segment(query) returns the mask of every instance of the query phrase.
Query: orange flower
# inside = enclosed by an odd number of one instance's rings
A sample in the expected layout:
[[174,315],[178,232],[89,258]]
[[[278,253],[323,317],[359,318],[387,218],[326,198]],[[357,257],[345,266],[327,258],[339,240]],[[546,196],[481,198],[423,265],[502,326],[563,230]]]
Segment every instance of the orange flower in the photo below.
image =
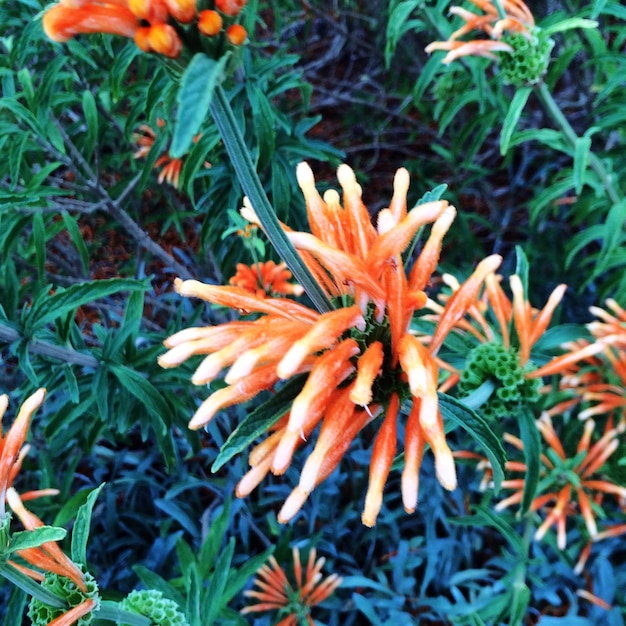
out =
[[314,626],[314,622],[310,615],[311,608],[323,602],[340,586],[342,579],[336,573],[322,579],[321,570],[325,562],[323,557],[316,561],[316,551],[313,547],[310,551],[303,581],[300,551],[293,547],[293,566],[296,585],[294,589],[285,572],[278,564],[273,556],[269,558],[270,566],[264,565],[259,569],[254,584],[261,590],[250,590],[243,592],[247,596],[260,600],[258,604],[250,605],[241,610],[241,614],[273,610],[278,610],[288,615],[279,622],[277,626],[297,626],[306,619],[307,623]]
[[284,263],[277,264],[272,260],[265,262],[261,262],[248,266],[242,263],[237,264],[236,268],[237,270],[236,275],[229,279],[229,284],[245,290],[259,297],[264,297],[267,295],[302,295],[303,289],[300,285],[294,284],[288,282],[292,275]]
[[[103,33],[133,38],[142,50],[157,52],[165,56],[174,58],[178,56],[182,48],[182,42],[173,26],[167,23],[170,17],[184,23],[192,21],[196,15],[195,0],[112,0],[106,1],[63,0],[46,11],[43,18],[43,27],[47,36],[54,41],[65,42],[78,34]],[[141,23],[149,22],[148,27]]]
[[[180,175],[184,160],[183,158],[172,158],[168,151],[164,151],[158,158],[153,167],[156,169],[162,167],[158,177],[158,182],[162,183],[166,181],[175,188],[178,189],[180,179]],[[139,132],[133,134],[133,141],[138,144],[138,148],[133,155],[134,158],[145,158],[150,152],[155,142],[157,136],[154,130],[149,126],[144,124],[139,126]],[[165,122],[160,119],[156,121],[160,129],[165,126]],[[200,133],[193,140],[195,144],[201,137]],[[210,167],[210,163],[205,160],[204,167]]]
[[[41,388],[24,401],[13,424],[4,436],[0,428],[0,521],[6,516],[5,503],[7,491],[12,485],[21,468],[22,462],[29,450],[29,446],[24,444],[32,416],[41,405],[45,397],[46,391]],[[30,491],[22,495],[22,500],[29,500],[48,495],[56,495],[59,491],[55,489],[44,489],[46,490]],[[0,399],[0,424],[8,406],[8,396],[2,395]]]
[[[438,260],[439,243],[455,211],[444,201],[426,203],[407,211],[408,171],[398,170],[390,206],[379,213],[377,228],[372,225],[353,171],[346,165],[339,166],[338,177],[343,190],[343,207],[335,190],[319,196],[311,170],[304,162],[297,167],[297,179],[305,197],[311,233],[284,230],[327,295],[338,309],[322,314],[288,299],[260,296],[242,288],[205,285],[195,281],[177,281],[174,286],[179,294],[259,315],[254,321],[236,321],[212,328],[185,329],[165,341],[169,351],[158,360],[163,367],[176,366],[193,354],[207,354],[192,379],[193,384],[207,384],[227,368],[226,386],[209,395],[191,419],[190,428],[201,428],[223,408],[250,400],[260,392],[275,388],[281,381],[301,375],[305,381],[288,414],[276,423],[268,439],[253,449],[249,457],[252,468],[236,488],[241,498],[254,489],[269,471],[281,475],[291,463],[293,453],[320,426],[317,441],[302,470],[300,480],[278,515],[283,523],[295,515],[315,487],[331,474],[358,433],[379,415],[385,412],[373,450],[363,523],[373,526],[382,504],[382,493],[396,448],[396,424],[401,400],[412,406],[405,439],[408,462],[403,475],[403,502],[408,512],[416,508],[420,460],[427,443],[434,452],[438,480],[447,490],[457,487],[454,463],[446,439],[437,399],[438,369],[434,356],[445,329],[451,328],[475,299],[485,276],[496,270],[501,260],[497,254],[482,261],[441,317],[433,347],[426,348],[408,331],[415,311],[423,307],[427,299],[423,291]],[[409,278],[405,273],[401,254],[421,227],[434,222],[433,230]],[[247,200],[242,213],[253,223],[259,223]]]
[[[434,42],[425,47],[428,54],[440,49],[449,52],[441,62],[448,64],[460,57],[471,55],[496,59],[494,52],[513,52],[513,48],[509,45],[500,40],[505,31],[521,34],[529,40],[535,27],[533,15],[522,0],[501,0],[502,7],[506,13],[506,17],[501,17],[493,3],[489,0],[468,0],[485,14],[477,14],[458,6],[451,7],[449,12],[462,18],[465,23],[462,27],[452,33],[447,41]],[[490,36],[490,40],[477,40],[465,41],[458,39],[475,30],[481,31]]]
[[[606,461],[616,450],[619,444],[618,437],[624,430],[624,425],[614,428],[608,423],[603,434],[592,446],[591,442],[595,425],[592,419],[585,422],[583,434],[579,441],[574,455],[568,456],[552,424],[551,418],[545,413],[537,422],[537,426],[544,440],[550,448],[549,454],[541,454],[542,470],[542,479],[540,483],[540,492],[531,505],[531,510],[547,509],[547,515],[535,534],[537,541],[542,538],[550,527],[557,525],[557,545],[563,550],[566,546],[567,517],[580,512],[592,541],[603,537],[598,532],[593,509],[599,507],[601,494],[612,494],[620,498],[626,498],[626,488],[602,479],[597,476]],[[524,478],[502,481],[502,488],[515,489],[515,493],[497,504],[495,510],[502,510],[513,504],[521,503],[523,494]],[[505,439],[519,450],[523,450],[523,443],[518,438],[505,434]],[[522,473],[526,471],[526,465],[519,463],[513,469]]]
[[[82,591],[86,591],[83,574],[77,566],[65,555],[56,542],[46,542],[38,547],[18,550],[17,554],[27,562],[45,572],[51,572],[68,578]],[[31,531],[44,525],[40,519],[25,508],[17,492],[13,488],[9,488],[6,495],[6,499],[11,509],[18,517],[27,531]],[[17,563],[10,562],[12,566],[38,581],[44,579],[38,572],[21,567]]]

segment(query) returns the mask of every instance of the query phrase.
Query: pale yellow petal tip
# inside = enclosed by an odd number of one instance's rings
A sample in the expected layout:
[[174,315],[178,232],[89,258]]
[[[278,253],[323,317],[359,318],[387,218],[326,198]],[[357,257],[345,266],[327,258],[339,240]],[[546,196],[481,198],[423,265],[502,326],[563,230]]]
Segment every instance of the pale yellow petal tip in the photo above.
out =
[[315,186],[315,180],[313,172],[308,163],[303,161],[298,164],[296,168],[296,178],[299,186],[303,192],[307,189],[314,188]]
[[457,478],[454,460],[451,453],[447,454],[439,454],[436,458],[436,471],[437,477],[441,485],[447,490],[452,491],[456,489],[457,485]]
[[278,522],[282,524],[289,522],[300,510],[310,494],[302,491],[298,485],[287,498],[278,514]]
[[402,167],[397,170],[394,177],[394,193],[406,193],[410,185],[410,174],[406,168]]
[[185,295],[183,293],[184,285],[184,281],[178,277],[177,276],[174,280],[174,288],[177,293],[181,295]]
[[45,388],[40,388],[25,400],[20,408],[19,415],[25,413],[31,415],[40,407],[44,400],[47,392]]

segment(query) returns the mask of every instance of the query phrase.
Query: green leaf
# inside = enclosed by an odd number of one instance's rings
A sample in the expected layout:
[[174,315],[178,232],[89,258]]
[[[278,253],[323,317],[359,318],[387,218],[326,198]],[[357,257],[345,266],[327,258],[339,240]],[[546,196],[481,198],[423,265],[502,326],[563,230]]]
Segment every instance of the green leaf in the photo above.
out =
[[523,582],[516,582],[512,586],[511,608],[509,626],[522,626],[526,615],[531,596],[530,588]]
[[72,241],[78,252],[81,262],[83,274],[86,274],[89,267],[89,254],[85,243],[77,223],[77,219],[73,218],[67,211],[62,211],[61,214],[64,224]]
[[180,607],[184,607],[186,604],[184,596],[160,576],[145,567],[141,565],[135,565],[131,567],[135,573],[145,586],[149,589],[154,589],[161,592],[165,597],[177,603]]
[[29,314],[30,328],[31,332],[42,327],[60,317],[75,310],[80,306],[122,291],[144,291],[150,288],[149,282],[145,280],[140,280],[120,278],[112,278],[77,284],[66,288],[59,288],[53,295],[49,295],[47,290],[39,294],[34,303]]
[[224,68],[230,55],[224,55],[217,61],[199,52],[192,58],[181,79],[181,84],[177,96],[178,108],[170,152],[171,158],[180,158],[188,152],[194,138],[198,133],[207,116],[215,87],[221,82]]
[[446,183],[443,183],[438,185],[432,189],[425,192],[421,198],[416,202],[415,207],[419,206],[423,204],[440,200],[442,196],[446,191],[448,186]]
[[33,217],[32,232],[36,258],[36,262],[39,279],[43,280],[45,276],[46,243],[46,236],[44,220],[41,212],[36,212]]
[[574,147],[574,163],[573,174],[575,190],[576,194],[580,194],[584,184],[584,175],[588,165],[591,146],[591,137],[585,133],[585,136],[579,137],[576,139]]
[[516,128],[522,112],[532,91],[532,87],[525,87],[517,90],[512,100],[504,120],[500,137],[500,154],[504,156],[508,151],[512,135]]
[[226,604],[225,595],[225,591],[235,547],[235,538],[232,536],[226,548],[217,560],[208,587],[204,590],[201,608],[202,626],[211,626],[214,622],[221,608]]
[[230,499],[226,499],[222,511],[212,520],[209,531],[201,546],[199,558],[200,570],[200,574],[203,579],[208,578],[210,572],[214,565],[214,563],[229,525],[230,519]]
[[458,518],[450,518],[450,522],[457,525],[476,527],[490,526],[496,528],[500,533],[509,543],[516,554],[524,554],[525,550],[523,540],[515,528],[506,522],[501,514],[495,513],[489,508],[482,506],[478,506],[474,515],[457,517]]
[[84,151],[87,157],[90,157],[94,151],[98,134],[98,113],[95,99],[90,90],[84,90],[82,100],[83,111],[87,128],[87,134],[86,143]]
[[541,437],[535,423],[535,419],[531,410],[525,406],[520,406],[518,410],[520,435],[522,441],[526,467],[523,496],[519,513],[522,516],[527,513],[530,508],[536,492],[540,476]]
[[516,267],[515,274],[519,276],[525,294],[529,294],[528,293],[529,265],[528,260],[524,251],[522,247],[517,244],[515,248],[516,256]]
[[221,448],[217,457],[211,468],[211,472],[216,472],[228,461],[243,450],[278,421],[289,409],[293,400],[301,390],[304,383],[304,376],[299,376],[290,380],[266,402],[262,404],[249,414],[235,429]]
[[257,142],[258,156],[258,166],[260,172],[269,164],[275,151],[275,132],[274,128],[275,116],[271,105],[267,97],[260,89],[256,88],[254,91],[254,104],[252,107],[253,121],[253,127]]
[[74,527],[72,531],[71,548],[71,558],[75,563],[87,566],[86,549],[90,530],[91,520],[94,505],[97,498],[105,483],[103,483],[94,489],[88,496],[86,501],[78,510]]
[[21,550],[37,547],[46,542],[53,542],[63,540],[67,533],[66,529],[50,526],[42,526],[29,531],[20,531],[12,534],[8,545],[3,551],[8,554]]
[[6,613],[4,617],[3,626],[14,626],[17,624],[21,624],[28,600],[28,596],[23,590],[18,587],[14,587],[11,592],[11,594],[5,608]]
[[548,36],[558,32],[563,32],[569,30],[578,28],[587,29],[592,29],[597,28],[599,24],[596,20],[574,17],[573,18],[569,18],[556,23],[549,26],[544,29],[544,34]]
[[608,212],[603,229],[603,237],[601,254],[595,269],[596,275],[604,271],[608,259],[611,255],[620,245],[624,236],[624,225],[626,222],[626,199],[612,205]]
[[267,560],[271,556],[274,551],[274,547],[272,546],[262,553],[250,558],[247,558],[243,565],[236,570],[231,569],[225,591],[223,597],[223,602],[228,603],[236,595],[237,595],[247,582]]
[[166,427],[164,418],[170,416],[171,410],[167,402],[155,387],[145,378],[135,370],[125,365],[111,364],[109,369],[115,376],[124,388],[140,401],[146,408],[157,420],[152,422],[153,429],[162,436],[166,433]]
[[447,418],[460,426],[483,448],[492,467],[495,493],[499,491],[501,482],[504,478],[504,469],[506,461],[506,455],[499,439],[483,418],[473,410],[468,408],[458,400],[445,394],[439,393],[439,404],[444,422]]

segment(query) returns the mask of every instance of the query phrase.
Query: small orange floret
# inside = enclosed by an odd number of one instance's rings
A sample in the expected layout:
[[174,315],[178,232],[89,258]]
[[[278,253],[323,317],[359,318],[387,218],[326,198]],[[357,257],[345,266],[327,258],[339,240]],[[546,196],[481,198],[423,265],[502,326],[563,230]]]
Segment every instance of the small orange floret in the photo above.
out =
[[211,10],[205,10],[200,12],[197,26],[199,31],[204,35],[209,37],[216,36],[222,30],[223,24],[223,19],[217,11]]
[[247,31],[242,25],[238,24],[233,24],[227,28],[226,33],[227,38],[230,43],[236,46],[243,44],[247,37]]
[[170,58],[177,58],[182,49],[182,43],[176,31],[171,25],[159,23],[151,26],[148,35],[148,40],[151,50]]
[[216,0],[215,5],[218,10],[226,15],[230,17],[234,17],[238,15],[246,4],[248,0]]
[[165,4],[173,18],[182,23],[189,23],[196,17],[196,0],[165,0]]

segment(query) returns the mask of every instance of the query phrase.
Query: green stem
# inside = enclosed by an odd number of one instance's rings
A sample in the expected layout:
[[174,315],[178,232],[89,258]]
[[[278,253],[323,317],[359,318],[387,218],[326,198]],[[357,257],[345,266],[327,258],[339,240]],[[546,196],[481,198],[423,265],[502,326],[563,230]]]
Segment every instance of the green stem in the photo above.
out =
[[479,408],[487,402],[495,390],[495,383],[489,379],[484,381],[474,390],[467,396],[459,399],[467,408],[475,410]]
[[[572,148],[575,148],[579,138],[554,99],[547,85],[543,82],[536,87],[536,94],[547,112],[565,136]],[[589,157],[589,164],[600,180],[605,190],[607,195],[613,204],[619,203],[622,199],[621,193],[615,187],[610,175],[607,171],[602,162],[596,155],[590,152]]]
[[53,608],[66,609],[68,608],[66,604],[62,599],[39,584],[21,572],[13,568],[9,564],[0,565],[0,575],[32,597],[36,598],[45,604]]
[[296,279],[303,287],[316,308],[321,312],[327,312],[333,308],[325,293],[307,268],[302,259],[286,236],[267,197],[250,156],[248,148],[242,135],[227,97],[221,86],[215,87],[210,109],[236,173],[244,191],[256,213],[267,236]]
[[496,8],[500,19],[506,19],[508,16],[501,3],[501,0],[493,0],[494,5]]
[[128,626],[151,626],[153,623],[149,617],[125,610],[119,607],[118,603],[111,601],[101,601],[99,608],[94,614],[94,617],[99,620],[107,620],[119,624],[124,624]]

